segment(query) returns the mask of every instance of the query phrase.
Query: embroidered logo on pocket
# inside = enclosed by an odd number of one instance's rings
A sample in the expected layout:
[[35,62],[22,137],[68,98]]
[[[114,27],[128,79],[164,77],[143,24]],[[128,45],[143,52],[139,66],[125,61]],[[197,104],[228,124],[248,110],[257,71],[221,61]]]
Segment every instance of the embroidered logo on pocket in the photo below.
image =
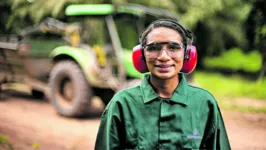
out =
[[194,135],[190,135],[186,137],[189,139],[202,139],[202,135],[201,137],[197,129],[194,129],[193,134]]

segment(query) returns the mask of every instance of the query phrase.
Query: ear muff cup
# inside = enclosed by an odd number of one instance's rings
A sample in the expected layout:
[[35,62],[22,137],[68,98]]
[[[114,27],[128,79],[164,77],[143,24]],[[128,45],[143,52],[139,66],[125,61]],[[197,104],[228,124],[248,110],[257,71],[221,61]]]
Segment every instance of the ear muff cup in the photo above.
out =
[[[198,56],[197,51],[195,46],[191,45],[189,45],[186,51],[186,52],[182,69],[181,68],[181,72],[186,73],[190,73],[195,69],[197,62]],[[133,64],[135,68],[138,72],[143,73],[149,72],[145,61],[144,58],[141,45],[138,45],[133,48],[132,58]]]
[[144,59],[145,59],[143,55],[142,48],[142,47],[140,44],[138,45],[133,48],[132,59],[134,67],[138,72],[143,73],[149,72],[148,68],[147,67],[146,63]]
[[195,69],[197,62],[198,56],[197,51],[195,46],[191,45],[189,45],[186,52],[185,57],[182,68],[180,72],[186,73],[190,73]]

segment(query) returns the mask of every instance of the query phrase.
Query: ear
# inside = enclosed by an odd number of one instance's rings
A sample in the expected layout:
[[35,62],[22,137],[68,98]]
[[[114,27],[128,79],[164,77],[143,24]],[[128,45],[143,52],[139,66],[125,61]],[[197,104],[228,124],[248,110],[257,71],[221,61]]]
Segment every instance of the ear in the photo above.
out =
[[140,45],[138,45],[133,48],[132,58],[133,64],[135,68],[138,72],[143,73],[149,72],[149,71],[146,64],[145,59],[144,55],[143,57],[143,53],[142,46]]
[[189,45],[184,58],[183,66],[181,70],[181,72],[186,73],[190,73],[195,69],[197,62],[198,57],[196,47],[192,45]]

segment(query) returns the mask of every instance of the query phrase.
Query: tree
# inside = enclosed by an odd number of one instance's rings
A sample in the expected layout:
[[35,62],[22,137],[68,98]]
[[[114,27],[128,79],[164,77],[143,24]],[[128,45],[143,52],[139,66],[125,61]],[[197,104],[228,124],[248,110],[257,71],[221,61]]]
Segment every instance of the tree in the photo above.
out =
[[85,0],[55,0],[26,0],[14,0],[12,4],[12,14],[9,19],[9,23],[8,26],[10,27],[11,24],[18,19],[24,19],[28,17],[28,19],[32,21],[33,23],[37,23],[41,21],[43,19],[47,17],[59,18],[63,18],[64,16],[64,12],[65,6],[69,4],[88,3],[102,3],[103,0],[89,0],[91,1]]
[[264,0],[255,0],[257,1],[252,1],[252,8],[250,12],[246,21],[246,28],[247,36],[249,43],[249,48],[252,49],[258,49],[261,53],[262,59],[262,63],[263,65],[260,72],[259,76],[259,80],[263,79],[264,76],[266,71],[266,1]]
[[244,3],[244,0],[207,0],[203,1],[187,0],[174,0],[175,4],[177,8],[177,12],[180,16],[181,21],[192,30],[196,38],[195,43],[199,52],[199,60],[198,67],[202,68],[204,64],[201,64],[202,60],[207,56],[214,56],[219,55],[226,50],[232,47],[238,47],[245,48],[246,39],[242,25],[245,20],[248,13],[250,9],[250,3]]
[[142,4],[146,6],[163,8],[174,9],[173,5],[170,0],[151,1],[149,0],[55,0],[24,0],[14,0],[12,4],[12,10],[13,12],[11,18],[11,23],[16,18],[23,18],[27,16],[27,15],[36,23],[48,16],[55,18],[62,17],[64,14],[64,9],[66,5],[71,4],[80,4],[91,3],[89,4],[98,3],[112,3],[116,4],[123,3],[131,3]]
[[8,30],[5,25],[7,24],[9,16],[11,13],[11,2],[10,0],[6,0],[8,1],[0,2],[0,11],[1,9],[0,14],[1,17],[0,22],[0,32],[1,34],[6,33],[8,33]]

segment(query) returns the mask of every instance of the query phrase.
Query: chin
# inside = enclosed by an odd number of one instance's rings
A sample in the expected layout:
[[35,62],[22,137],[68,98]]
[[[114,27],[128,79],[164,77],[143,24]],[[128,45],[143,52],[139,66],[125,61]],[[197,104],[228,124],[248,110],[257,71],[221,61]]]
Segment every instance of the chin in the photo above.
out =
[[164,80],[171,79],[177,77],[178,77],[178,73],[174,74],[176,73],[157,73],[153,75],[160,79]]

